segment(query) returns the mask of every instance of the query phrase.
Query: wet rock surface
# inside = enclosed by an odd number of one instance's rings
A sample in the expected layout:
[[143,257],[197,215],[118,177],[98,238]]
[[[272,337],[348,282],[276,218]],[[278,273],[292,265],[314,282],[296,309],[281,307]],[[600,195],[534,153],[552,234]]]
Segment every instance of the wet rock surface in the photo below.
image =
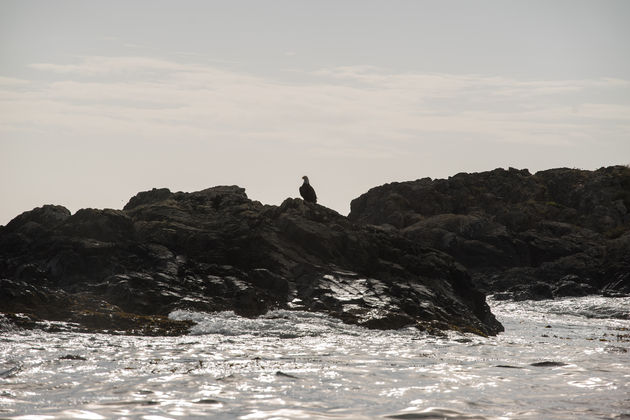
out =
[[601,293],[607,296],[627,296],[630,291],[630,167],[614,166],[593,171],[562,168],[542,171],[532,175],[527,170],[503,169],[471,174],[464,173],[445,179],[425,179],[384,185],[373,189],[352,202],[349,218],[356,223],[377,225],[384,229],[397,231],[414,242],[441,250],[449,254],[468,269],[480,289],[488,293],[497,293],[500,298],[523,299],[543,299]]
[[169,320],[166,316],[176,308],[210,312],[232,310],[239,315],[254,317],[276,308],[324,312],[347,322],[371,328],[386,329],[413,326],[432,331],[456,329],[483,334],[493,334],[503,330],[486,305],[484,294],[475,289],[467,271],[446,253],[422,246],[399,232],[354,223],[328,208],[290,198],[279,206],[266,206],[247,198],[244,189],[234,186],[221,186],[193,193],[172,193],[166,188],[137,193],[122,210],[83,209],[73,214],[60,206],[45,206],[20,215],[0,230],[0,312],[22,327],[59,328],[139,334],[182,334],[190,327],[190,322]]

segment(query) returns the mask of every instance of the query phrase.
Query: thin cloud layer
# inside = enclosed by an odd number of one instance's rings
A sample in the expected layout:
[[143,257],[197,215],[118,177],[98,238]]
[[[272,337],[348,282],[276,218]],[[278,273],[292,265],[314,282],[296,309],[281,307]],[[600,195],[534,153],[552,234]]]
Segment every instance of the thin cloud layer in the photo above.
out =
[[[161,138],[176,135],[185,142],[187,137],[228,141],[248,139],[275,143],[289,142],[303,144],[314,152],[329,156],[337,151],[344,156],[379,157],[390,158],[406,151],[410,142],[431,142],[433,134],[456,135],[461,139],[485,137],[486,141],[537,144],[569,144],[600,137],[603,130],[614,137],[627,137],[630,132],[630,105],[627,100],[630,82],[618,79],[570,80],[522,80],[472,75],[392,73],[373,67],[341,67],[300,74],[289,83],[199,63],[183,63],[148,57],[87,57],[76,63],[37,63],[30,66],[41,73],[40,80],[0,79],[0,127],[6,140],[14,131],[79,130],[88,135],[96,130],[103,135],[131,136],[135,133]],[[387,140],[387,152],[380,146],[370,150],[370,140]]]

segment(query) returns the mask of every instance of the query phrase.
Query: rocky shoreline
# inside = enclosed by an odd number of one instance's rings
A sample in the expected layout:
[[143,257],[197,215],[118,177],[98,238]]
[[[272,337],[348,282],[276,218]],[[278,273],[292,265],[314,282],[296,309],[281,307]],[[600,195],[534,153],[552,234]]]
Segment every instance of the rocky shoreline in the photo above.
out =
[[0,313],[18,327],[147,335],[185,335],[192,323],[168,319],[168,314],[177,308],[209,312],[230,310],[241,316],[254,317],[277,308],[320,312],[366,328],[389,329],[411,326],[436,333],[452,329],[490,336],[503,330],[484,300],[487,293],[514,299],[548,298],[595,293],[622,295],[630,292],[630,169],[619,166],[592,171],[559,169],[530,174],[526,170],[502,169],[476,174],[459,174],[446,180],[425,179],[376,187],[352,202],[352,211],[347,218],[322,206],[288,198],[279,206],[268,206],[249,199],[241,187],[221,186],[191,193],[155,189],[136,194],[122,210],[81,209],[72,215],[65,207],[48,205],[25,212],[0,229]]

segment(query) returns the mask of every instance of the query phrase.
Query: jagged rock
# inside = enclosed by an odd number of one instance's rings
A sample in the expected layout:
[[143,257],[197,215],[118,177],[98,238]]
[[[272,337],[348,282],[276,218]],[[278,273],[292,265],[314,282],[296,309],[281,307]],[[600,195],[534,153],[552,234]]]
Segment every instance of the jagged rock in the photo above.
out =
[[24,282],[5,279],[0,279],[0,301],[5,317],[19,327],[26,328],[38,328],[50,331],[58,331],[67,330],[83,332],[94,331],[99,331],[137,335],[180,335],[188,331],[193,324],[189,321],[179,321],[171,320],[163,316],[145,316],[124,312],[118,307],[94,295],[86,293],[79,293],[71,294],[59,289],[42,286],[35,286]]
[[16,231],[21,229],[30,224],[40,225],[41,227],[52,228],[69,218],[71,214],[69,210],[62,206],[50,205],[46,205],[23,213],[12,220],[8,223],[5,229],[9,231]]
[[[47,208],[46,212],[66,216],[40,218],[38,210],[21,216],[0,231],[0,275],[9,282],[22,281],[41,300],[21,298],[21,307],[1,299],[0,312],[20,312],[44,319],[71,320],[86,327],[113,329],[110,324],[99,324],[100,317],[53,309],[59,305],[78,308],[77,298],[98,303],[112,313],[133,315],[137,321],[167,315],[175,309],[214,311],[232,310],[241,316],[258,316],[273,308],[300,309],[327,313],[346,322],[373,328],[396,328],[411,326],[433,331],[450,328],[484,334],[495,334],[503,328],[490,312],[483,294],[475,289],[466,270],[445,253],[418,245],[398,232],[355,224],[332,210],[297,199],[287,199],[279,206],[266,206],[248,199],[243,188],[235,186],[220,186],[193,193],[173,193],[164,188],[138,193],[121,211],[84,209],[71,216],[59,209]],[[29,219],[38,224],[37,232],[21,228]],[[43,309],[47,298],[52,312]],[[7,292],[16,288],[1,285]]]
[[[625,287],[615,279],[630,277],[630,167],[614,166],[593,171],[562,168],[542,171],[532,175],[527,170],[503,169],[471,174],[462,173],[447,179],[432,180],[427,178],[409,182],[387,184],[373,189],[352,202],[349,220],[399,230],[403,235],[419,244],[436,248],[448,253],[469,270],[476,283],[483,291],[521,298],[529,295],[533,298],[571,296],[599,292],[624,294]],[[575,276],[579,281],[567,283],[567,276]],[[539,282],[549,285],[543,290],[534,284]]]
[[549,299],[553,298],[553,293],[551,288],[547,283],[537,282],[532,284],[526,284],[513,287],[510,291],[513,295],[513,299],[517,301],[530,300],[542,300]]
[[553,286],[553,297],[567,297],[571,296],[573,297],[586,296],[591,294],[595,294],[597,290],[578,276],[574,275],[567,275],[560,279],[559,283]]
[[624,273],[619,275],[616,279],[609,283],[605,285],[602,290],[602,294],[607,297],[623,297],[630,296],[630,273]]

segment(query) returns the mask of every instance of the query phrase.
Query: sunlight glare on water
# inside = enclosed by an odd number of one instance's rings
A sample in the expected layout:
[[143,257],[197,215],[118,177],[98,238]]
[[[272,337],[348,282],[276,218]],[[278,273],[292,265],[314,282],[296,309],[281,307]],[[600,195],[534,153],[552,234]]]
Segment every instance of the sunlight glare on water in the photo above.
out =
[[214,314],[177,311],[170,315],[175,319],[192,319],[198,323],[185,337],[138,337],[15,330],[3,320],[0,341],[0,417],[25,419],[178,418],[255,419],[359,419],[382,418],[416,419],[439,418],[529,418],[533,419],[628,418],[630,411],[629,298],[588,297],[552,301],[530,302],[490,301],[493,311],[506,328],[506,332],[491,338],[452,333],[444,337],[433,337],[412,329],[396,331],[379,331],[350,326],[320,314],[293,311],[275,311],[257,319],[241,318],[229,312]]

